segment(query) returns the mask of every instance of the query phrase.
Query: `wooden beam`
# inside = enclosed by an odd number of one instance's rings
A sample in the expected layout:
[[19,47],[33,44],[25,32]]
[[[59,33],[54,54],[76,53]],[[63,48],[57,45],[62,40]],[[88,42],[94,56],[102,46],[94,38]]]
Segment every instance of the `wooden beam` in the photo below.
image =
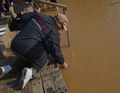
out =
[[33,92],[31,93],[44,93],[44,92],[43,88],[44,90],[42,83],[41,76],[40,78],[40,73],[37,73],[36,75],[36,79],[32,81],[32,88]]
[[41,0],[35,0],[38,1],[44,4],[51,5],[57,7],[62,8],[66,10],[67,8],[67,6],[62,4],[50,2]]

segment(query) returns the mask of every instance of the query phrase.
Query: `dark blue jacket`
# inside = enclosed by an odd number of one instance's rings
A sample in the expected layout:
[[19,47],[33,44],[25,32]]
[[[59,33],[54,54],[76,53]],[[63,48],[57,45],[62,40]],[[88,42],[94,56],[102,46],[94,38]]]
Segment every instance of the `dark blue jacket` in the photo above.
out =
[[[42,52],[43,50],[47,50],[47,53],[52,55],[52,57],[54,57],[57,63],[58,62],[59,64],[63,64],[64,62],[63,54],[62,53],[60,47],[60,35],[58,31],[57,26],[53,17],[49,16],[39,13],[39,14],[36,12],[30,12],[32,13],[27,13],[21,16],[20,19],[18,17],[18,23],[23,23],[23,28],[16,36],[13,40],[11,44],[11,48],[16,51],[22,55],[24,55],[32,48],[37,44],[37,46],[38,44],[41,51],[38,52],[41,52],[41,56],[43,54]],[[47,25],[49,27],[45,29],[42,29],[42,26],[38,25],[37,19],[36,21],[35,18],[36,14],[38,17],[38,15],[42,17]],[[43,25],[44,27],[44,22]],[[37,50],[36,51],[37,53]]]

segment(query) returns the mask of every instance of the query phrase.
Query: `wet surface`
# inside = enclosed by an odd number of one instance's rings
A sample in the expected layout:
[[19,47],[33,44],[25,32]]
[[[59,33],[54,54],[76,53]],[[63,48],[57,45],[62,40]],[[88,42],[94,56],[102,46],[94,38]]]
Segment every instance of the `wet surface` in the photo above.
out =
[[69,33],[71,45],[71,47],[67,48],[63,48],[63,52],[65,57],[66,62],[69,63],[70,67],[68,70],[64,70],[63,72],[64,74],[65,80],[71,93],[120,93],[120,87],[119,89],[120,83],[120,56],[119,58],[120,52],[120,0],[74,0],[76,1],[70,0],[59,0],[59,2],[61,2],[65,4],[69,7],[67,14],[69,19]]

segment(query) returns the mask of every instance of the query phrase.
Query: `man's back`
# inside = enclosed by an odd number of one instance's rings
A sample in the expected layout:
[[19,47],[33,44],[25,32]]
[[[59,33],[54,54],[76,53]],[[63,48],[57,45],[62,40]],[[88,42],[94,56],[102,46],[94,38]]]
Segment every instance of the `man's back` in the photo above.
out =
[[[47,25],[47,30],[42,29],[42,28],[40,25],[40,29],[37,24],[33,21],[34,17],[31,17],[32,16],[30,12],[30,16],[29,17],[29,13],[28,12],[26,16],[26,14],[22,17],[21,22],[25,23],[25,20],[28,21],[28,22],[19,33],[13,40],[11,45],[12,45],[11,47],[15,49],[15,50],[20,52],[20,53],[24,54],[28,51],[38,43],[41,43],[41,46],[44,47],[43,38],[45,38],[45,35],[48,36],[46,35],[52,31],[56,28],[55,26],[54,19],[53,21],[52,17],[41,14],[38,15],[41,16],[45,21]],[[36,15],[36,12],[35,14],[34,16]],[[57,30],[56,32],[58,33]],[[27,19],[29,20],[26,20]],[[44,24],[43,25],[44,27]]]

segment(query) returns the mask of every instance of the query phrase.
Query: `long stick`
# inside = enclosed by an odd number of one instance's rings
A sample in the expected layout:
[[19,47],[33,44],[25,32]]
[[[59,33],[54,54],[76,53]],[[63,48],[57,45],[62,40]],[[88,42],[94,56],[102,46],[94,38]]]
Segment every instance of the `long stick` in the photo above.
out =
[[[70,41],[68,31],[66,31],[67,37],[68,45],[70,48]],[[66,14],[66,11],[65,13],[66,9],[63,9],[63,13]]]
[[61,8],[66,9],[67,9],[67,6],[62,4],[55,3],[46,1],[40,0],[35,0],[38,1],[44,4],[50,5]]

